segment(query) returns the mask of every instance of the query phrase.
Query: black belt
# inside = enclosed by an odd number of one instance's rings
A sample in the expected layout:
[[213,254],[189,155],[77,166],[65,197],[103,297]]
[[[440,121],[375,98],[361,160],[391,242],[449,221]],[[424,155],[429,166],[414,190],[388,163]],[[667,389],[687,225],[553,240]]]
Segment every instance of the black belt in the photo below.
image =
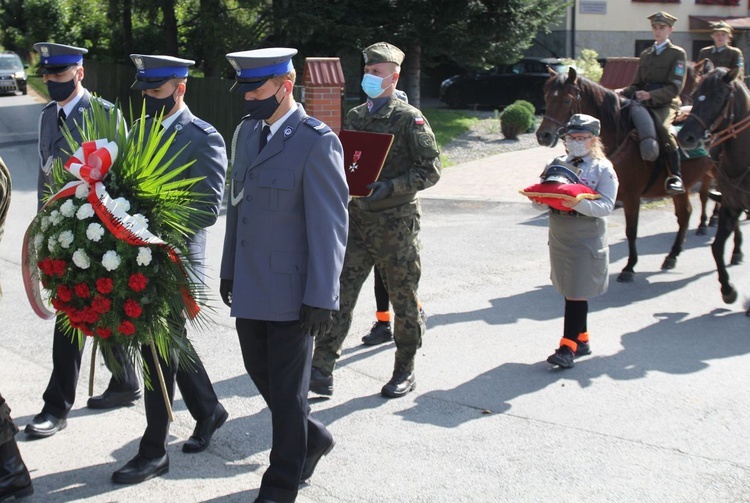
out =
[[564,211],[553,208],[549,208],[549,212],[554,214],[559,215],[571,217],[584,217],[587,215],[584,215],[578,212],[573,210],[571,211]]

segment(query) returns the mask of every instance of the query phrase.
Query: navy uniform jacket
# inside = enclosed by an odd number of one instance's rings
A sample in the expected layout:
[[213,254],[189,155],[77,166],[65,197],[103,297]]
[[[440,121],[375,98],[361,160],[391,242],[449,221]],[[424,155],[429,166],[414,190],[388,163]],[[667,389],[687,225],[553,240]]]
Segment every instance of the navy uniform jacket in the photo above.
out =
[[339,302],[339,278],[343,263],[348,227],[347,201],[348,192],[343,163],[343,150],[338,138],[326,125],[307,115],[300,104],[272,137],[262,152],[258,154],[262,126],[259,121],[246,119],[237,128],[233,142],[233,162],[226,231],[220,277],[234,281],[231,313],[232,317],[268,321],[291,321],[299,319],[301,304],[337,311]]
[[[188,240],[188,256],[193,263],[199,266],[200,271],[205,263],[206,228],[214,224],[219,214],[224,191],[227,168],[227,159],[225,143],[222,137],[213,126],[193,115],[186,107],[169,127],[163,132],[162,141],[166,141],[175,132],[175,137],[164,157],[166,161],[177,155],[170,167],[177,168],[194,160],[193,164],[180,175],[180,179],[206,177],[201,181],[195,184],[191,190],[202,195],[199,208],[208,214],[196,216],[200,230]],[[147,134],[151,127],[150,117],[145,124]]]
[[[40,160],[37,189],[39,208],[45,191],[45,186],[52,183],[50,158],[54,159],[61,158],[64,165],[72,153],[62,133],[57,126],[57,109],[56,102],[52,101],[44,107],[40,116],[39,127],[39,152]],[[92,99],[96,99],[108,109],[114,108],[112,104],[98,97],[93,97],[87,89],[83,94],[75,107],[65,121],[74,139],[80,144],[81,140],[81,135],[76,124],[82,127],[84,111],[90,108]],[[44,167],[50,168],[49,174],[45,173]]]

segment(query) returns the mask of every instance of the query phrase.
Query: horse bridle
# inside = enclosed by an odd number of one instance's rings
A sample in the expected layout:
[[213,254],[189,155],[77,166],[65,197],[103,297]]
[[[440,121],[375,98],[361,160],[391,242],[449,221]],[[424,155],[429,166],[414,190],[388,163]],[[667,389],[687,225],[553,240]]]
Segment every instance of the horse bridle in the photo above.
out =
[[[580,88],[575,84],[565,84],[564,87],[571,88],[566,94],[572,99],[573,103],[570,109],[570,113],[569,118],[576,114],[581,112],[581,97]],[[548,120],[553,123],[562,128],[567,124],[559,120],[544,113],[543,118],[544,120]]]
[[[735,98],[735,92],[733,88],[721,112],[709,126],[705,121],[691,112],[687,116],[694,118],[704,130],[707,147],[712,148],[717,146],[731,138],[736,138],[738,133],[750,128],[750,115],[735,123],[734,120],[733,103]],[[727,120],[729,124],[723,129],[717,131],[718,127]]]

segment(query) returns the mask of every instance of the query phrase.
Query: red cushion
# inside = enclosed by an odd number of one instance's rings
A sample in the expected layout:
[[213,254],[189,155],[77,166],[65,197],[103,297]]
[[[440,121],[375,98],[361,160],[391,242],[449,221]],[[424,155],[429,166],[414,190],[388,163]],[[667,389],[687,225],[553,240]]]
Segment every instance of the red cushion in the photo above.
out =
[[582,199],[599,199],[601,196],[593,190],[587,186],[582,184],[548,182],[544,183],[537,183],[518,192],[526,196],[538,203],[545,204],[553,208],[563,211],[572,211],[572,208],[561,204],[565,201],[577,203]]

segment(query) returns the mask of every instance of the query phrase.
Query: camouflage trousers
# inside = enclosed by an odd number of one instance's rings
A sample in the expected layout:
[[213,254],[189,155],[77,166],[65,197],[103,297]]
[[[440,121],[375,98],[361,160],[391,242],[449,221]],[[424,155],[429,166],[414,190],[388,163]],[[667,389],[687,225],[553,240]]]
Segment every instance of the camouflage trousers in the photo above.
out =
[[378,211],[361,210],[353,200],[349,205],[349,234],[342,272],[340,278],[340,310],[334,314],[332,330],[316,338],[312,365],[332,373],[336,360],[340,357],[344,341],[350,329],[353,311],[363,284],[374,266],[378,268],[388,292],[395,316],[393,330],[396,347],[395,370],[412,371],[414,367],[414,359],[425,329],[419,314],[417,291],[421,273],[419,232],[420,228],[421,208],[418,201]]
[[15,425],[10,415],[11,411],[9,407],[2,396],[0,394],[0,445],[5,443],[14,438],[14,435],[18,432],[18,428]]

